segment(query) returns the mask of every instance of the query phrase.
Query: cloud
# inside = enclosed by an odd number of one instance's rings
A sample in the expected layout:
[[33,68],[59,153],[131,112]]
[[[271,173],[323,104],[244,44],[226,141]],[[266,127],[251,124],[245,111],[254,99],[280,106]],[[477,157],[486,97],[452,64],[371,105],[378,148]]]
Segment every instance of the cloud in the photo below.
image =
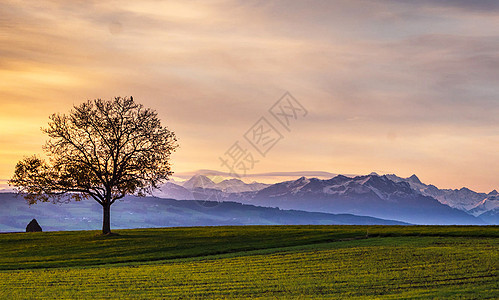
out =
[[[181,148],[174,158],[177,171],[220,168],[218,157],[262,116],[268,116],[268,109],[287,89],[308,109],[309,115],[296,126],[276,149],[272,159],[262,160],[255,172],[319,169],[336,173],[369,173],[376,168],[407,176],[414,173],[449,186],[456,185],[459,179],[445,180],[453,173],[467,170],[469,183],[480,188],[497,187],[498,183],[491,170],[481,168],[489,161],[499,161],[498,155],[477,138],[497,143],[499,55],[498,11],[495,2],[485,1],[324,1],[213,1],[164,2],[150,1],[43,1],[28,6],[18,1],[3,1],[0,5],[0,123],[1,150],[10,155],[0,169],[0,177],[9,177],[17,158],[38,151],[35,144],[43,140],[38,127],[45,126],[49,113],[68,111],[71,106],[87,99],[129,95],[158,111],[165,122],[181,138]],[[439,166],[440,177],[434,170],[439,161],[446,161],[444,149],[457,148],[481,154],[479,158]]]
[[499,12],[499,3],[494,0],[477,0],[473,1],[461,0],[434,0],[416,1],[404,0],[395,2],[402,2],[409,5],[441,7],[448,8],[452,8],[458,10],[462,12],[468,12],[491,13],[495,13]]

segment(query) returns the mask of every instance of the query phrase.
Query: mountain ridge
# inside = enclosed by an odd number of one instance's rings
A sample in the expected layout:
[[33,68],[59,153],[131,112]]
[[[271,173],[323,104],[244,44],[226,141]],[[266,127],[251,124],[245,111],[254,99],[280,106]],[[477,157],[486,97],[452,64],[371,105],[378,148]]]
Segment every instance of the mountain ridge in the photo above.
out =
[[[182,200],[197,200],[212,204],[230,202],[261,206],[321,213],[339,214],[343,213],[389,219],[415,224],[497,224],[497,213],[493,213],[497,205],[497,191],[493,190],[489,194],[477,193],[467,188],[440,190],[436,186],[424,184],[415,173],[406,179],[392,174],[379,175],[374,172],[368,175],[354,176],[337,175],[327,179],[309,178],[302,176],[296,179],[269,184],[255,182],[247,183],[238,178],[226,178],[219,176],[209,176],[197,174],[182,182],[173,181],[166,183],[153,193],[154,197]],[[443,198],[448,203],[442,203]]]
[[[407,178],[402,178],[392,174],[380,175],[372,173],[368,175],[352,177],[340,175],[327,179],[308,178],[303,176],[297,179],[280,182],[261,188],[253,190],[235,191],[222,190],[211,184],[205,184],[209,187],[198,186],[191,190],[193,194],[192,198],[220,201],[231,201],[285,209],[295,209],[309,211],[335,213],[351,213],[393,219],[411,223],[422,224],[486,224],[481,219],[442,203],[428,193],[424,193],[424,189],[445,193],[434,186],[425,184],[414,174]],[[468,189],[460,189],[461,192],[469,194],[474,192]],[[455,193],[460,190],[452,190],[451,193]],[[242,182],[238,180],[234,182]]]
[[415,224],[485,224],[485,222],[466,213],[449,207],[431,197],[423,195],[412,189],[407,182],[394,182],[385,175],[365,175],[351,178],[344,176],[337,176],[328,180],[310,179],[302,178],[277,184],[261,190],[244,203],[277,206],[284,209],[297,209],[309,211],[319,211],[333,213],[348,213],[368,215],[383,218],[389,218]]

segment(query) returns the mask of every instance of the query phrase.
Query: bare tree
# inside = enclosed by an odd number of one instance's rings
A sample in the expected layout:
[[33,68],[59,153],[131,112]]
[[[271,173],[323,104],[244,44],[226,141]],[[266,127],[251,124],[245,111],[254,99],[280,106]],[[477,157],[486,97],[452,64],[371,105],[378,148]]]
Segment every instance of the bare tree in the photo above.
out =
[[135,102],[132,97],[126,98],[117,97],[110,101],[98,99],[73,107],[69,114],[51,114],[48,128],[42,129],[50,138],[44,147],[48,162],[36,156],[25,158],[16,165],[14,176],[9,182],[32,204],[41,201],[61,202],[69,199],[78,200],[92,198],[103,206],[103,221],[102,234],[110,234],[110,207],[117,200],[129,194],[143,196],[168,178],[172,173],[169,162],[171,153],[178,147],[175,133],[162,126],[156,112]]

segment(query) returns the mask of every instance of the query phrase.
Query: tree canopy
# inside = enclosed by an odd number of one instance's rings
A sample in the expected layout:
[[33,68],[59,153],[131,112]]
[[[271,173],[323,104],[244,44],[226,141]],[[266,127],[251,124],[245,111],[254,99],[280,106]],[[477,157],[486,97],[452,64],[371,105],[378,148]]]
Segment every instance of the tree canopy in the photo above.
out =
[[41,201],[51,201],[56,202],[92,198],[104,207],[103,233],[110,233],[109,207],[117,200],[131,194],[144,195],[172,176],[170,156],[178,146],[175,133],[162,126],[155,111],[135,102],[132,97],[117,97],[109,101],[99,99],[87,101],[73,108],[68,115],[62,114],[54,114],[50,116],[48,127],[42,130],[50,137],[44,147],[48,160],[35,156],[25,158],[16,165],[14,176],[9,182],[32,204]]

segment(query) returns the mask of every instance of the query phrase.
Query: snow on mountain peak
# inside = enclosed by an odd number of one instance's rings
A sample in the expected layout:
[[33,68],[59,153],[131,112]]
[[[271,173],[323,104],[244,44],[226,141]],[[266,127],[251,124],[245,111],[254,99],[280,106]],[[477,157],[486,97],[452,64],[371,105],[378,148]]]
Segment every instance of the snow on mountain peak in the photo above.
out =
[[421,184],[422,184],[422,183],[418,177],[414,174],[412,175],[406,179],[414,183]]
[[310,180],[303,176],[298,179],[294,181],[290,182],[289,187],[290,188],[292,193],[295,193],[299,191],[299,190],[310,182]]
[[303,176],[299,178],[294,182],[304,182],[309,181],[306,177]]
[[211,179],[204,175],[197,174],[193,176],[188,180],[182,184],[183,187],[188,189],[199,188],[212,188],[216,187],[216,185]]
[[496,194],[490,195],[490,194],[473,208],[468,211],[471,215],[478,216],[483,213],[489,211],[493,210],[499,207],[499,196],[496,192]]

